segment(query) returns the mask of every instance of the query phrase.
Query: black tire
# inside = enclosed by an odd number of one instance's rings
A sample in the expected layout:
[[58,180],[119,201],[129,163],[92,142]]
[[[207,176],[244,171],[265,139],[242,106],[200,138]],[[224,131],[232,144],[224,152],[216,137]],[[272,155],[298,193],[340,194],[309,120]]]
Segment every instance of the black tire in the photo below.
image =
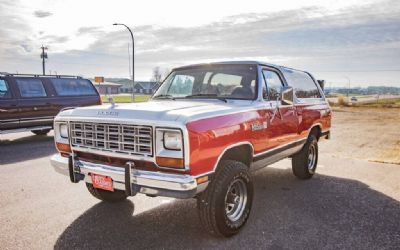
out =
[[293,173],[297,178],[302,179],[310,179],[314,174],[316,170],[318,162],[318,143],[317,139],[314,135],[310,135],[301,151],[296,154],[292,157],[292,169]]
[[92,184],[88,183],[86,183],[87,188],[90,193],[91,194],[96,198],[103,201],[115,203],[116,202],[120,202],[126,200],[127,196],[124,191],[118,190],[114,190],[114,192],[94,188]]
[[[222,162],[217,171],[214,178],[204,192],[200,194],[197,201],[200,219],[203,226],[209,233],[215,236],[223,236],[228,237],[237,234],[247,221],[251,210],[253,195],[253,185],[248,168],[245,164],[237,161],[226,160]],[[235,217],[235,211],[241,211]],[[246,199],[239,197],[243,197],[246,196]],[[228,199],[232,201],[229,203]],[[230,206],[232,210],[229,209]]]
[[45,129],[43,130],[32,130],[31,132],[36,135],[47,135],[50,131],[52,129]]

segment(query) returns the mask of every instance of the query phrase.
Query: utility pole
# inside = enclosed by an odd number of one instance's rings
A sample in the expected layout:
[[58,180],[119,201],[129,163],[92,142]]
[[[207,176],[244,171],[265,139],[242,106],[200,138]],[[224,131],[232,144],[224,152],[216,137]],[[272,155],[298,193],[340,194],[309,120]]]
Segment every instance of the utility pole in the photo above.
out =
[[43,75],[45,75],[45,59],[49,58],[48,57],[47,52],[44,51],[48,49],[48,48],[43,46],[42,44],[41,50],[42,48],[42,52],[40,56],[42,59],[42,65]]

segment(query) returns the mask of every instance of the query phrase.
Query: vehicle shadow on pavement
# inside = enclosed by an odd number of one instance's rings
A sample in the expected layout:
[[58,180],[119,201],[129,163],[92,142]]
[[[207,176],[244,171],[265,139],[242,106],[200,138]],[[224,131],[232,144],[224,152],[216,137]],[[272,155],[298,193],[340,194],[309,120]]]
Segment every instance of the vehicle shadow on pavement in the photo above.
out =
[[0,140],[0,165],[5,164],[9,164],[21,162],[38,158],[44,157],[56,153],[56,150],[54,144],[54,140],[53,136],[41,136],[33,135],[19,138],[14,140]]
[[253,208],[248,223],[238,235],[228,239],[212,237],[203,231],[198,218],[195,200],[177,200],[133,216],[134,209],[133,199],[119,204],[108,204],[100,202],[85,212],[64,230],[55,244],[55,249],[191,249],[209,248],[228,249],[319,249],[396,249],[400,244],[400,202],[372,189],[358,181],[322,175],[316,175],[312,180],[302,181],[295,179],[289,169],[266,168],[254,174],[255,194]]

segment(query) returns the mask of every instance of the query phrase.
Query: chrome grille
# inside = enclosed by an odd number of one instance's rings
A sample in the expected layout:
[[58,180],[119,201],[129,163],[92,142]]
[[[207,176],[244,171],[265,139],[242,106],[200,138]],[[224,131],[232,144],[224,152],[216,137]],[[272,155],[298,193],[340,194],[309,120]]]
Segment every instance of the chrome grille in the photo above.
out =
[[152,128],[147,126],[112,124],[98,123],[76,122],[71,122],[70,124],[71,138],[72,146],[117,152],[127,154],[134,154],[139,155],[152,156],[153,145],[152,138]]

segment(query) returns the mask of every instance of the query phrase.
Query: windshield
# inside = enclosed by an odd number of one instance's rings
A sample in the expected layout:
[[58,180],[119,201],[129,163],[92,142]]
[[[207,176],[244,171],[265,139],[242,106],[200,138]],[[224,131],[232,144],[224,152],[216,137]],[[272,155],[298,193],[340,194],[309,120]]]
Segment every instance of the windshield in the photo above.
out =
[[166,99],[189,98],[241,99],[254,100],[256,96],[256,87],[257,69],[256,65],[224,65],[208,65],[184,69],[180,69],[173,71],[163,83],[154,95],[152,99]]

